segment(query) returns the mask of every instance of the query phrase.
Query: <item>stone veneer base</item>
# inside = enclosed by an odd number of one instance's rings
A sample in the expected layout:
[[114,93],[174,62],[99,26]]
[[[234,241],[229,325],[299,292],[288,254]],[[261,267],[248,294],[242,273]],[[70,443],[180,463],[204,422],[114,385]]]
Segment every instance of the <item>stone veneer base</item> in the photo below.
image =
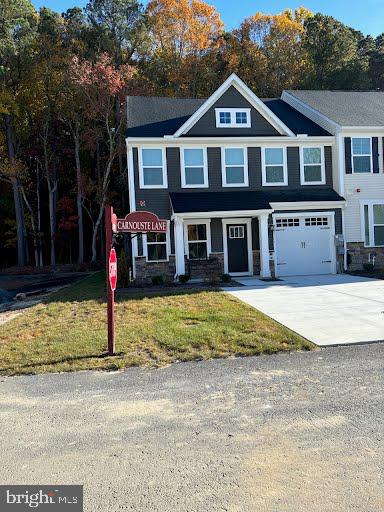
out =
[[347,242],[348,266],[348,270],[354,271],[357,270],[363,270],[364,264],[371,263],[373,262],[373,256],[375,263],[375,268],[384,268],[384,247],[364,247],[364,242]]

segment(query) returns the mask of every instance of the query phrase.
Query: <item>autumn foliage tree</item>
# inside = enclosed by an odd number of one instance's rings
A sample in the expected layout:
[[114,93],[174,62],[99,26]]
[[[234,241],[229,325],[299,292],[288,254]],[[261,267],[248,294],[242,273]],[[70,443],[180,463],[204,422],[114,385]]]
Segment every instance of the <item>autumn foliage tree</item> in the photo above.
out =
[[98,230],[102,219],[107,197],[114,162],[119,152],[123,150],[120,144],[122,129],[125,123],[124,112],[124,100],[130,89],[131,82],[133,82],[134,70],[130,65],[124,65],[117,69],[107,54],[102,54],[95,63],[74,57],[70,67],[70,76],[72,81],[78,88],[84,100],[84,115],[87,119],[88,133],[88,139],[92,145],[97,139],[103,142],[102,172],[101,178],[97,188],[96,197],[98,208],[93,226],[92,241],[92,262],[96,261],[97,257],[96,242]]
[[219,14],[214,7],[200,0],[151,0],[147,7],[147,14],[150,42],[149,54],[147,59],[148,73],[156,73],[158,84],[165,94],[176,92],[183,95],[196,95],[198,89],[199,67],[208,53],[219,46],[219,38],[223,31],[224,26]]

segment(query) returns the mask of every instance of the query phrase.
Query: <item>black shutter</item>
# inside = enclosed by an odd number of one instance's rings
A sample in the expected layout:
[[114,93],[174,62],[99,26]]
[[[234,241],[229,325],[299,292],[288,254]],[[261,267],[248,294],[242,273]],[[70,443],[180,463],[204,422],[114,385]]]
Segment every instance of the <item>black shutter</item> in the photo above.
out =
[[[383,162],[383,168],[384,166],[384,149],[381,151],[383,152],[382,156]],[[382,148],[384,148],[384,136],[382,139]]]
[[346,137],[344,138],[345,158],[345,170],[346,174],[352,174],[352,169],[351,150],[351,139],[350,137]]
[[373,169],[373,173],[379,173],[379,163],[378,144],[378,137],[373,137],[372,140],[372,149]]

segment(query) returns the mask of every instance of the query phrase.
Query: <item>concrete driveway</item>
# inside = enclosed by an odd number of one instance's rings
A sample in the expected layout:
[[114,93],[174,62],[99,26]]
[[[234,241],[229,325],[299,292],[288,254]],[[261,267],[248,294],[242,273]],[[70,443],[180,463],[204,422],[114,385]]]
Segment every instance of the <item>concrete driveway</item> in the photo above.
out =
[[254,307],[313,342],[321,346],[379,341],[384,340],[384,280],[379,280],[346,275],[330,275],[326,276],[300,276],[284,278],[280,281],[270,282],[264,282],[254,278],[236,279],[243,287],[225,289],[232,295]]
[[384,430],[383,379],[384,344],[333,347],[318,351],[178,364],[159,370],[133,369],[117,373],[85,372],[4,378],[0,379],[0,484],[84,484],[85,512],[376,512],[384,510],[383,487]]

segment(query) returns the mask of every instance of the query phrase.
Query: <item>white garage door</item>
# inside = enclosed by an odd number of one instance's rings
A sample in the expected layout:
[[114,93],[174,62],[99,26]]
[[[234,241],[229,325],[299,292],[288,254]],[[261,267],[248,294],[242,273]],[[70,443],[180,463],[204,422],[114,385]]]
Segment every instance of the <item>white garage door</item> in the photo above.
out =
[[331,217],[323,216],[301,216],[293,217],[277,217],[275,220],[275,232],[277,275],[282,276],[304,275],[327,274],[333,273],[333,252],[332,248],[333,234],[333,225]]

